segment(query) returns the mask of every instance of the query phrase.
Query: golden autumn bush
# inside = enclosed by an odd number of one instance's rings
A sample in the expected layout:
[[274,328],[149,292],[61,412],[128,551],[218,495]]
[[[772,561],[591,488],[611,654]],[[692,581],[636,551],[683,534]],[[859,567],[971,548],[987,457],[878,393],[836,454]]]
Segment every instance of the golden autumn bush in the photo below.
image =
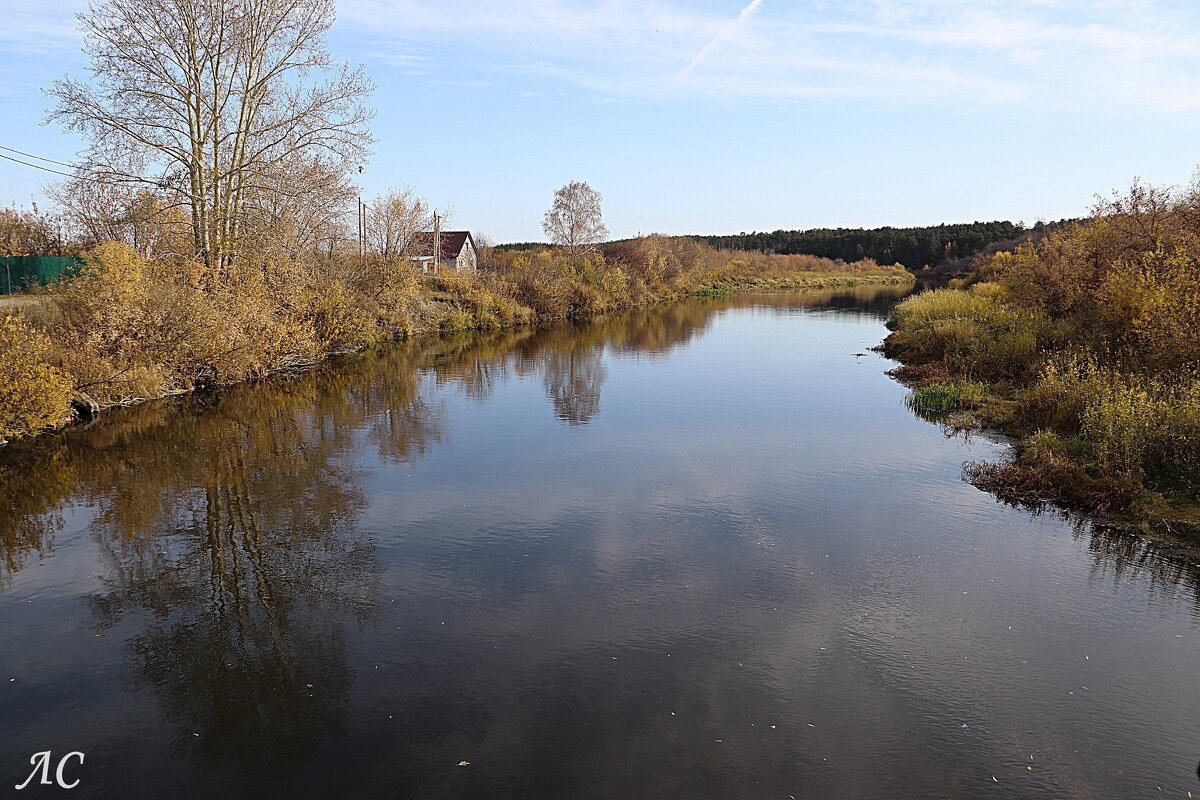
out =
[[8,314],[0,318],[0,441],[36,433],[45,428],[61,425],[69,417],[69,403],[73,393],[70,379],[47,360],[51,342],[44,334],[33,327],[20,314]]
[[905,301],[896,310],[887,348],[910,365],[934,364],[952,379],[971,377],[1012,382],[1016,398],[1003,417],[989,419],[1021,437],[1018,460],[1010,467],[977,469],[981,484],[1003,491],[1006,479],[1016,494],[1038,485],[1044,497],[1108,509],[1144,507],[1163,513],[1165,495],[1178,507],[1200,508],[1200,213],[1200,183],[1182,194],[1134,185],[1128,193],[1100,203],[1089,221],[1061,227],[1010,252],[1000,252],[981,264],[956,289],[928,292]]

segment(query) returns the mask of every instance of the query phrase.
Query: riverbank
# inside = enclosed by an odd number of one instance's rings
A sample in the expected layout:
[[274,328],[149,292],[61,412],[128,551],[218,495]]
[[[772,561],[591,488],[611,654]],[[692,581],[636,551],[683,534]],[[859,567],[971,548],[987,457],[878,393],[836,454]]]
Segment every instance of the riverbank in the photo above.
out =
[[319,263],[247,264],[216,279],[187,264],[169,264],[142,259],[126,246],[108,242],[92,251],[81,274],[53,288],[53,300],[0,316],[0,440],[39,434],[109,408],[253,379],[310,366],[328,357],[420,335],[532,325],[558,319],[586,317],[679,299],[687,296],[879,284],[910,285],[913,277],[900,267],[882,267],[870,261],[847,263],[807,257],[724,253],[689,240],[652,236],[592,254],[575,264],[557,249],[505,254],[488,270],[466,275],[422,276],[399,260],[367,259]]
[[903,363],[894,376],[914,389],[910,401],[915,412],[959,429],[992,428],[1014,438],[1015,458],[1003,463],[969,463],[963,468],[967,480],[1007,501],[1033,507],[1046,505],[1105,514],[1126,524],[1200,537],[1200,242],[1196,223],[1197,191],[1181,198],[1135,186],[1130,195],[1103,206],[1087,222],[1058,229],[1039,242],[982,262],[957,286],[913,296],[896,307],[884,353]]

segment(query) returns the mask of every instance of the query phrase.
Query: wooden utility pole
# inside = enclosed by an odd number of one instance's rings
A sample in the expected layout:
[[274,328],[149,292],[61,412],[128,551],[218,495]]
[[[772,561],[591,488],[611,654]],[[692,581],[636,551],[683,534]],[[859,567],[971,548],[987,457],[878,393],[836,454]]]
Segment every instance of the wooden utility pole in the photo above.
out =
[[440,239],[441,233],[440,226],[441,222],[439,212],[434,212],[434,238],[433,247],[434,267],[433,271],[435,275],[440,273],[440,260],[441,252]]
[[365,235],[365,210],[361,195],[359,195],[357,208],[358,214],[358,247],[361,266],[365,262],[365,252],[366,248]]

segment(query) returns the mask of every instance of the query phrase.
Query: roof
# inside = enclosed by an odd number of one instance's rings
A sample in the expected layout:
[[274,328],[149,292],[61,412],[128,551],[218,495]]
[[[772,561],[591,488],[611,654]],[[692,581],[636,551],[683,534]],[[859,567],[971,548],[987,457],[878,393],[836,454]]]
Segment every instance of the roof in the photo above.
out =
[[[469,231],[442,231],[440,235],[441,247],[441,254],[440,258],[444,260],[457,258],[463,249],[464,242],[470,240],[473,250],[475,245]],[[433,232],[420,232],[414,234],[408,245],[407,251],[409,256],[415,258],[433,258]]]

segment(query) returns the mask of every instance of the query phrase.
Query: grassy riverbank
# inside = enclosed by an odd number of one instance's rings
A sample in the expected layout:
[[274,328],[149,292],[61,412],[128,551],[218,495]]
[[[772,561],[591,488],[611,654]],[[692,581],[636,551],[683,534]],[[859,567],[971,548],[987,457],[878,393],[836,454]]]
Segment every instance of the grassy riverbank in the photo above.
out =
[[473,274],[433,278],[414,273],[401,259],[339,259],[321,263],[245,264],[216,280],[194,265],[145,260],[123,245],[108,242],[92,250],[81,274],[53,288],[46,301],[0,315],[0,440],[31,435],[69,423],[80,408],[126,405],[206,387],[230,384],[316,363],[326,357],[424,333],[503,328],[557,319],[589,316],[691,296],[882,283],[905,284],[913,280],[901,267],[881,267],[872,261],[847,263],[811,257],[728,253],[685,239],[652,236],[616,245],[573,263],[562,250],[551,248],[494,255],[489,269]]
[[913,408],[960,427],[989,426],[1017,438],[1016,457],[1011,463],[966,465],[966,476],[977,485],[1012,501],[1100,511],[1195,533],[1200,529],[1200,189],[1181,194],[1135,186],[1129,195],[1101,204],[1089,221],[1057,230],[1042,240],[978,264],[970,276],[955,287],[914,296],[897,306],[885,350],[904,364],[896,376],[914,387]]

